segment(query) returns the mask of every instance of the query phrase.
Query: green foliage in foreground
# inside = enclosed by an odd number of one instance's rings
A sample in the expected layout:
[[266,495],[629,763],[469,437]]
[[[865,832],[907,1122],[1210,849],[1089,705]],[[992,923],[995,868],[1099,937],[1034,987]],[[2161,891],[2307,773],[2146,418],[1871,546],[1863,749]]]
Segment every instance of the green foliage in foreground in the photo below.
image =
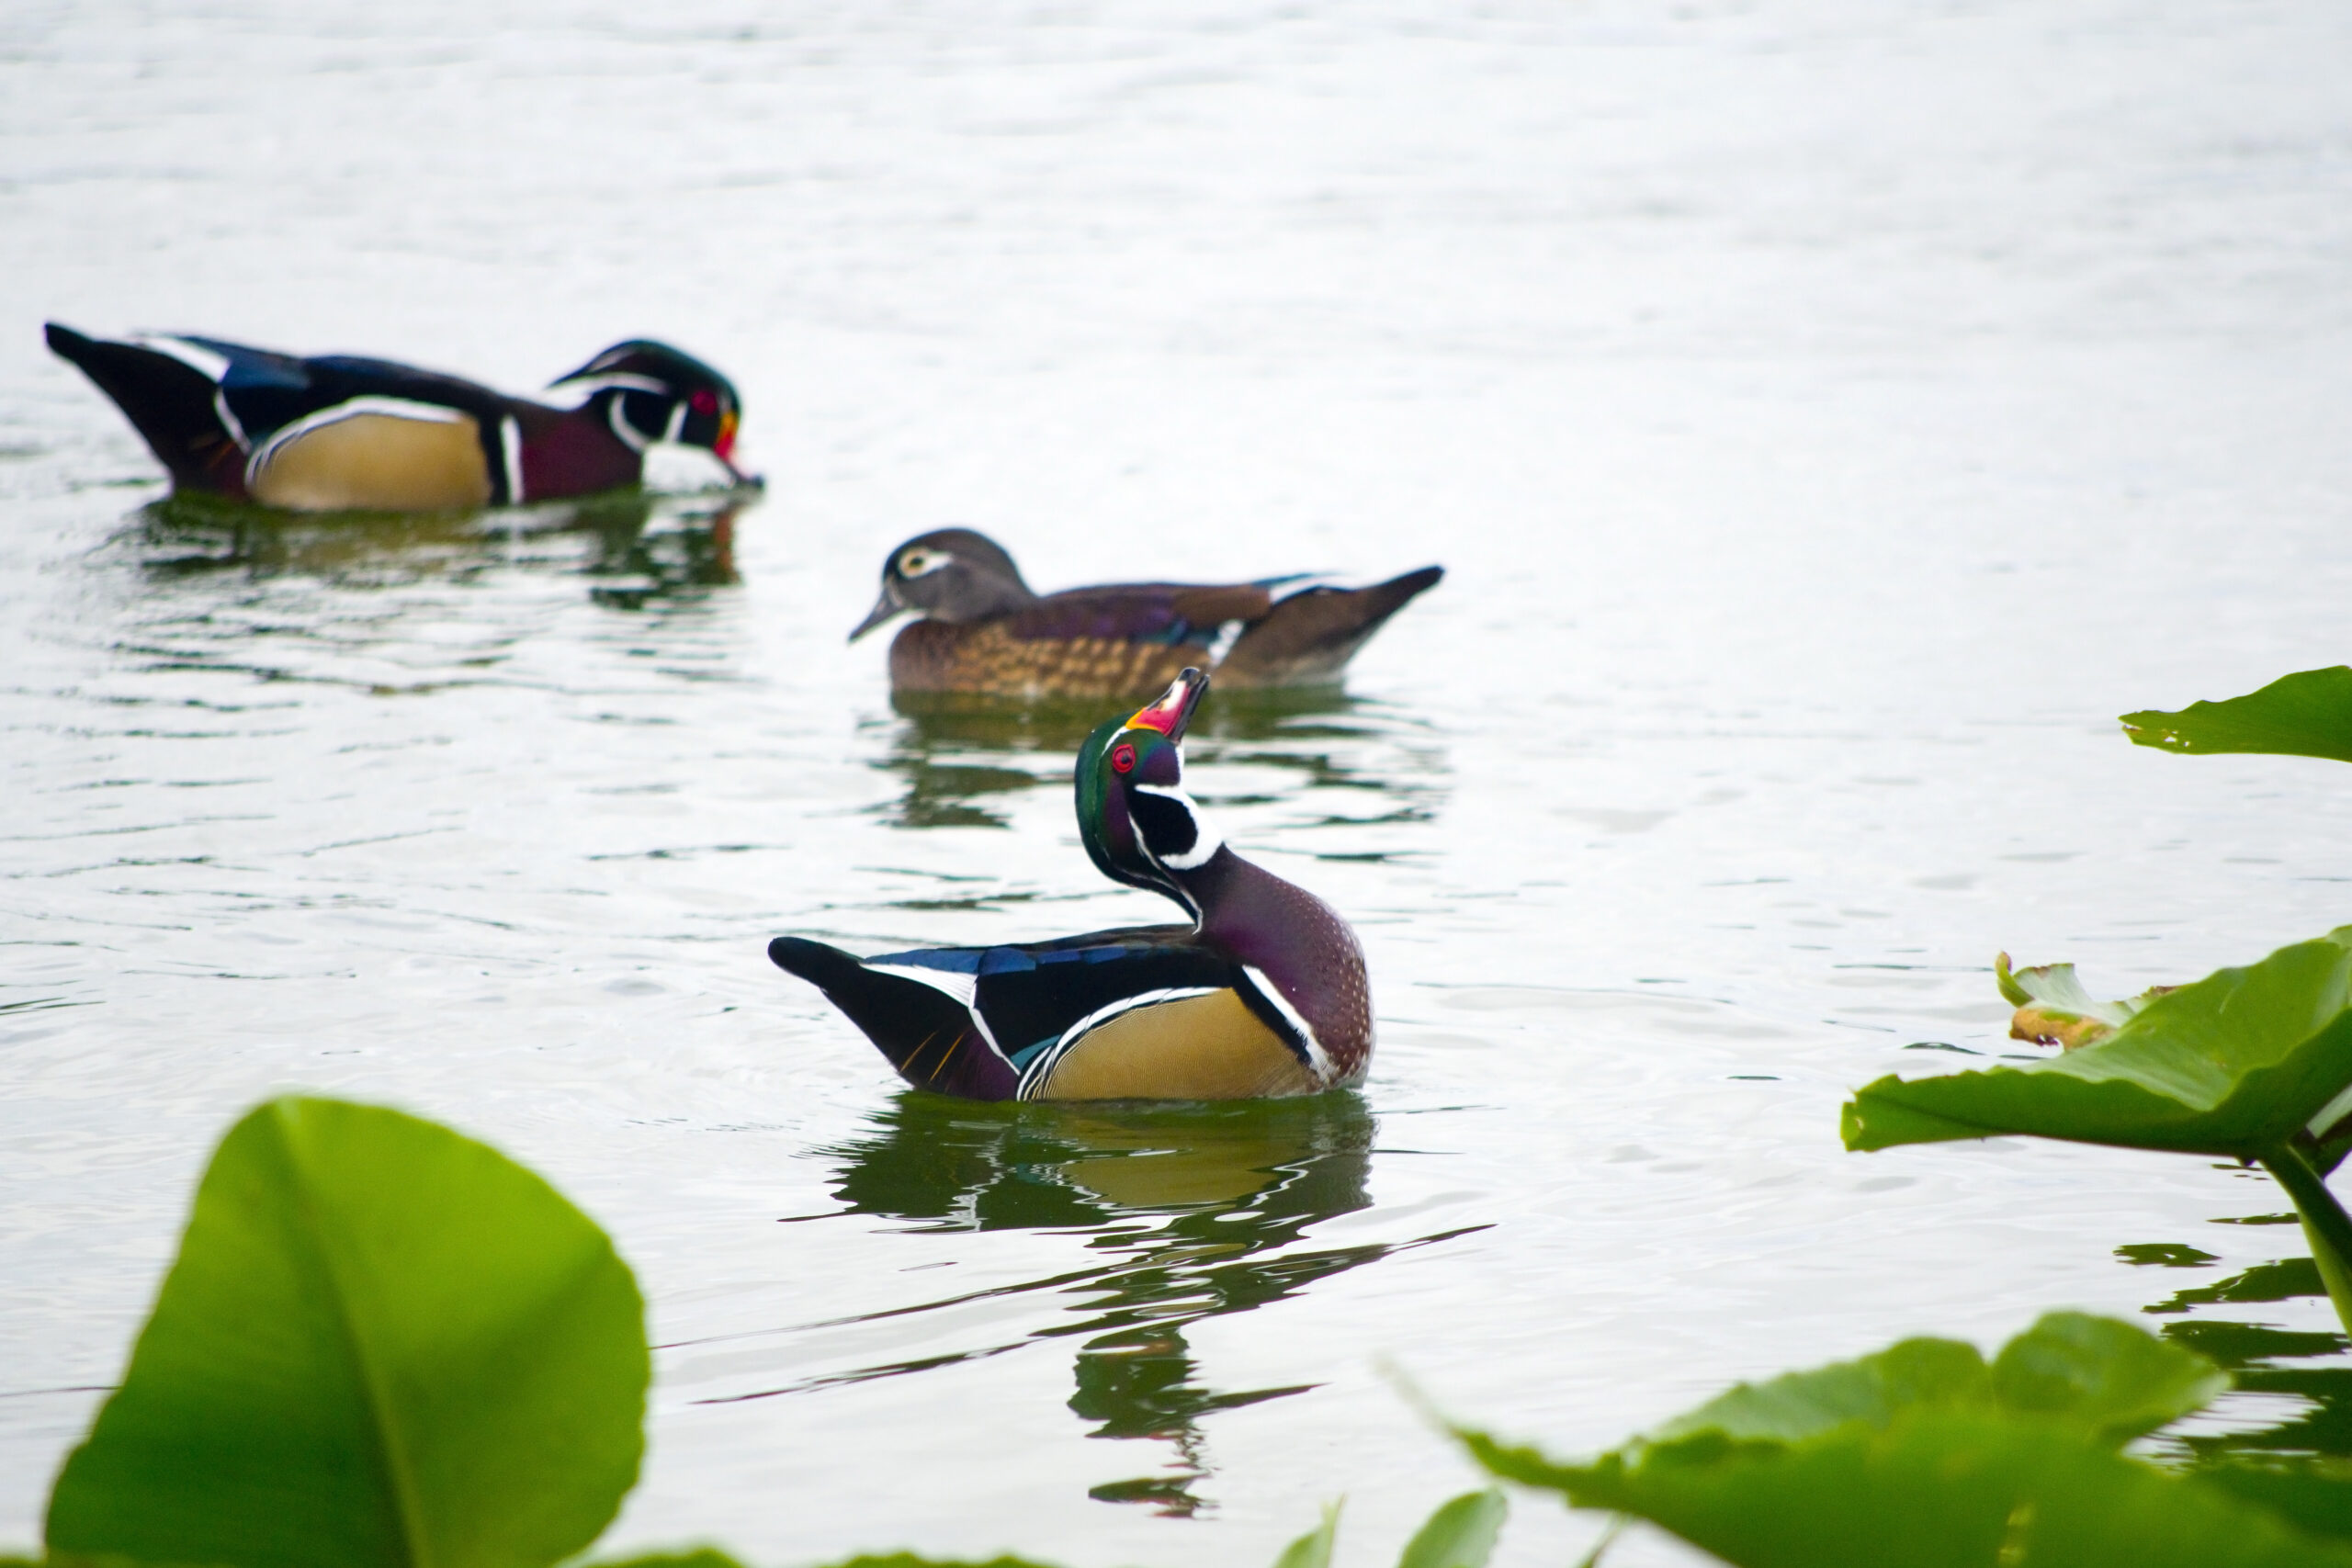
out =
[[589,1545],[610,1520],[638,1474],[648,1362],[639,1292],[604,1233],[538,1177],[482,1145],[396,1111],[289,1097],[260,1106],[228,1133],[200,1184],[183,1244],[121,1382],[53,1486],[46,1530],[51,1556],[236,1564],[241,1568],[499,1568],[555,1562]]
[[[936,1560],[902,1552],[885,1555],[860,1555],[830,1566],[833,1568],[1050,1568],[1026,1559],[1002,1555],[984,1561]],[[736,1558],[711,1547],[688,1551],[659,1552],[592,1563],[589,1568],[746,1568]]]
[[2352,761],[2352,668],[2340,666],[2290,674],[2249,694],[2221,701],[2199,701],[2177,713],[2150,710],[2123,715],[2120,721],[2133,743],[2181,753],[2260,753],[2297,755]]
[[1737,1387],[1654,1432],[1584,1463],[1566,1463],[1468,1428],[1455,1433],[1497,1476],[1564,1494],[1572,1506],[1611,1510],[1652,1521],[1739,1568],[1981,1568],[2011,1562],[2081,1568],[2352,1568],[2352,1544],[2331,1540],[2311,1522],[2352,1514],[2352,1484],[2311,1470],[2278,1475],[2278,1498],[2263,1496],[2263,1477],[2245,1485],[2165,1472],[2118,1451],[2124,1441],[2199,1407],[2226,1382],[2209,1362],[2116,1320],[2054,1313],[2012,1341],[1988,1365],[1972,1345],[1939,1339],[1909,1339],[1869,1358]]
[[2250,966],[2225,969],[2140,1004],[2104,1039],[2050,1060],[1919,1079],[1882,1078],[1859,1090],[1844,1111],[1842,1131],[1849,1149],[1878,1150],[1905,1144],[2018,1134],[2125,1146],[2259,1160],[2282,1148],[2320,1117],[2352,1080],[2352,927],[2288,947]]
[[[209,1564],[217,1568],[546,1568],[591,1544],[637,1479],[649,1365],[639,1289],[602,1231],[538,1177],[482,1145],[396,1111],[295,1096],[259,1106],[227,1134],[200,1182],[187,1230],[124,1377],[54,1484],[48,1515],[48,1567]],[[1484,1568],[1505,1514],[1501,1495],[1485,1491],[1447,1503],[1408,1545],[1400,1568]],[[595,1568],[743,1568],[723,1551],[707,1547],[616,1559]],[[833,1568],[1046,1568],[1020,1557],[955,1562],[900,1553],[857,1556]],[[1282,1568],[1329,1568],[1337,1508],[1281,1558]],[[32,1560],[0,1555],[0,1568],[36,1568]]]
[[[2328,1191],[2323,1178],[2340,1156],[2352,1099],[2352,926],[2278,951],[2254,965],[2224,969],[2195,983],[2110,1008],[2120,1023],[2060,1056],[2041,1062],[1908,1080],[1889,1076],[1862,1088],[1842,1111],[1842,1134],[1849,1150],[1875,1151],[1906,1144],[2019,1134],[2120,1146],[2221,1156],[2260,1164],[2290,1192],[2339,1317],[2352,1329],[2352,1219]],[[2012,974],[2000,965],[2004,995],[2084,1014],[2086,995],[2064,964]]]

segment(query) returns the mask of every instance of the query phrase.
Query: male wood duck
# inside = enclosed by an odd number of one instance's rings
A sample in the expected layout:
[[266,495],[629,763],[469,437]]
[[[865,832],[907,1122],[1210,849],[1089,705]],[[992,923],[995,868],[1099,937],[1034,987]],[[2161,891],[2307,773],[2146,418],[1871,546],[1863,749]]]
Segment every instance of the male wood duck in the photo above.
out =
[[1325,902],[1236,854],[1182,787],[1182,739],[1208,678],[1187,668],[1158,699],[1128,718],[1101,725],[1080,748],[1076,767],[1077,813],[1087,852],[1107,876],[1175,899],[1194,923],[1112,930],[1034,943],[920,950],[861,958],[818,942],[780,936],[768,948],[775,964],[818,986],[913,1086],[977,1100],[1225,1100],[1309,1094],[1361,1080],[1374,1045],[1365,960],[1352,931]]
[[888,661],[893,688],[904,692],[958,692],[1034,699],[1091,696],[1139,697],[1162,688],[1183,666],[1201,665],[1229,688],[1306,686],[1336,682],[1349,658],[1404,604],[1442,580],[1442,569],[1432,565],[1360,591],[1312,585],[1276,599],[1273,592],[1295,576],[1220,586],[1153,583],[1102,585],[1038,595],[1028,587],[1008,552],[977,531],[956,528],[926,533],[898,547],[884,563],[880,598],[849,638],[854,642],[904,610],[920,615],[894,638]]
[[708,449],[739,483],[752,482],[730,461],[741,405],[733,386],[713,368],[665,344],[639,339],[617,344],[551,385],[571,406],[513,398],[470,381],[392,362],[341,355],[302,358],[203,337],[157,334],[120,342],[97,340],[49,322],[46,341],[119,405],[165,467],[175,486],[295,510],[434,511],[519,503],[582,495],[640,481],[645,447],[661,440]]

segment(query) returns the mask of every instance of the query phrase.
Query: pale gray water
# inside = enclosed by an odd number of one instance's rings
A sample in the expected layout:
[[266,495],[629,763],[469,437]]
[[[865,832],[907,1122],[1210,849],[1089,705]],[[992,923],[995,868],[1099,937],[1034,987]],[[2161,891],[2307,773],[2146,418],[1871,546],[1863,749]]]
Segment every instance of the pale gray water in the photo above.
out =
[[[1610,1442],[1725,1382],[1933,1329],[1994,1341],[2052,1305],[2132,1312],[2207,1275],[2122,1268],[2116,1244],[2183,1240],[2240,1266],[2280,1256],[2293,1233],[2207,1223],[2284,1206],[2266,1186],[2189,1161],[2030,1144],[1842,1155],[1837,1105],[1867,1078],[2007,1046],[1990,957],[2074,958],[2113,993],[2247,959],[2352,917],[2345,772],[2316,761],[2168,758],[2126,745],[2111,719],[2346,660],[2352,570],[2352,14],[2335,4],[1355,6],[1339,21],[1294,6],[508,6],[17,5],[0,25],[0,1544],[32,1542],[51,1472],[120,1365],[212,1139],[254,1098],[297,1086],[414,1107],[492,1140],[548,1173],[612,1229],[649,1290],[659,1353],[651,1462],[611,1545],[712,1539],[778,1565],[888,1544],[1105,1564],[1255,1564],[1344,1491],[1351,1565],[1389,1562],[1409,1522],[1470,1477],[1375,1370],[1389,1356],[1451,1409],[1573,1450]],[[878,1056],[760,952],[782,930],[869,944],[1043,935],[1150,915],[1078,852],[1063,784],[1069,739],[919,726],[888,707],[876,646],[843,647],[888,545],[950,521],[998,535],[1041,583],[1447,563],[1453,575],[1370,648],[1336,711],[1207,718],[1194,766],[1234,840],[1349,911],[1371,952],[1385,1038],[1363,1102],[1243,1135],[1142,1118],[888,1128],[899,1099]],[[625,334],[666,335],[734,374],[769,499],[733,521],[733,583],[696,509],[670,507],[638,544],[544,513],[455,527],[189,531],[150,519],[155,468],[123,422],[38,341],[40,318],[396,355],[527,387]],[[1527,1499],[1504,1561],[1565,1562],[1593,1527]],[[2324,1303],[2299,1299],[2233,1314],[2321,1329]],[[1195,1516],[1088,1496],[1125,1481]],[[1686,1561],[1653,1538],[1614,1562]]]

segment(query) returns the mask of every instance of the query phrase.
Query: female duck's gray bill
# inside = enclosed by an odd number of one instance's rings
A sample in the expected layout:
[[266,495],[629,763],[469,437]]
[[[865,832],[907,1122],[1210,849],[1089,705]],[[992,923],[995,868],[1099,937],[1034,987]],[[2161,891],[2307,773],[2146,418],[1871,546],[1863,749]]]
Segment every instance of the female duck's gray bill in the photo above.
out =
[[852,644],[906,608],[897,596],[894,585],[886,582],[876,604],[865,619],[849,634],[848,640]]

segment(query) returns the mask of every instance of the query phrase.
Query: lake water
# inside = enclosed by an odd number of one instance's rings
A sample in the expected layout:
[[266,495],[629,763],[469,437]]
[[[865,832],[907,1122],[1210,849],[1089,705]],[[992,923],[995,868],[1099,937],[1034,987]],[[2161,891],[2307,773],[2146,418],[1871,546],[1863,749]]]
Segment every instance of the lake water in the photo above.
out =
[[[2072,959],[2109,995],[2246,960],[2352,918],[2352,803],[2340,765],[2282,758],[2175,759],[2127,745],[2112,715],[2229,694],[2352,654],[2352,13],[2331,0],[1428,6],[624,6],[18,3],[0,21],[0,1544],[34,1542],[51,1473],[119,1369],[216,1135],[257,1097],[297,1087],[414,1108],[544,1170],[613,1232],[646,1287],[658,1345],[649,1467],[608,1547],[711,1539],[778,1568],[870,1546],[1202,1568],[1261,1562],[1344,1492],[1349,1563],[1372,1568],[1471,1472],[1382,1371],[1391,1364],[1459,1416],[1587,1452],[1742,1378],[1939,1330],[1992,1343],[2059,1305],[2127,1314],[2300,1250],[2293,1230],[2212,1224],[2287,1206],[2262,1179],[2177,1158],[2021,1142],[1844,1155],[1837,1108],[1865,1080],[2012,1051],[1989,962]],[[1080,853],[1065,785],[1077,728],[894,712],[876,642],[844,646],[888,546],[951,522],[1000,537],[1037,583],[1450,568],[1357,661],[1345,698],[1268,705],[1212,694],[1191,750],[1196,783],[1237,845],[1345,910],[1369,950],[1383,1039],[1363,1093],[1255,1111],[993,1111],[909,1098],[859,1035],[761,951],[786,931],[865,947],[1033,938],[1165,914]],[[523,389],[630,334],[668,337],[736,378],[766,496],[368,525],[163,509],[155,466],[117,413],[39,342],[40,319],[401,356]],[[1599,1523],[1523,1498],[1499,1562],[1569,1562]],[[2317,1297],[2190,1312],[2189,1318],[2333,1329]],[[2116,1247],[2183,1242],[2218,1256],[2202,1272],[2127,1267]],[[2242,1393],[2214,1423],[2277,1420],[2294,1394]],[[1637,1534],[1613,1562],[1692,1561]]]

